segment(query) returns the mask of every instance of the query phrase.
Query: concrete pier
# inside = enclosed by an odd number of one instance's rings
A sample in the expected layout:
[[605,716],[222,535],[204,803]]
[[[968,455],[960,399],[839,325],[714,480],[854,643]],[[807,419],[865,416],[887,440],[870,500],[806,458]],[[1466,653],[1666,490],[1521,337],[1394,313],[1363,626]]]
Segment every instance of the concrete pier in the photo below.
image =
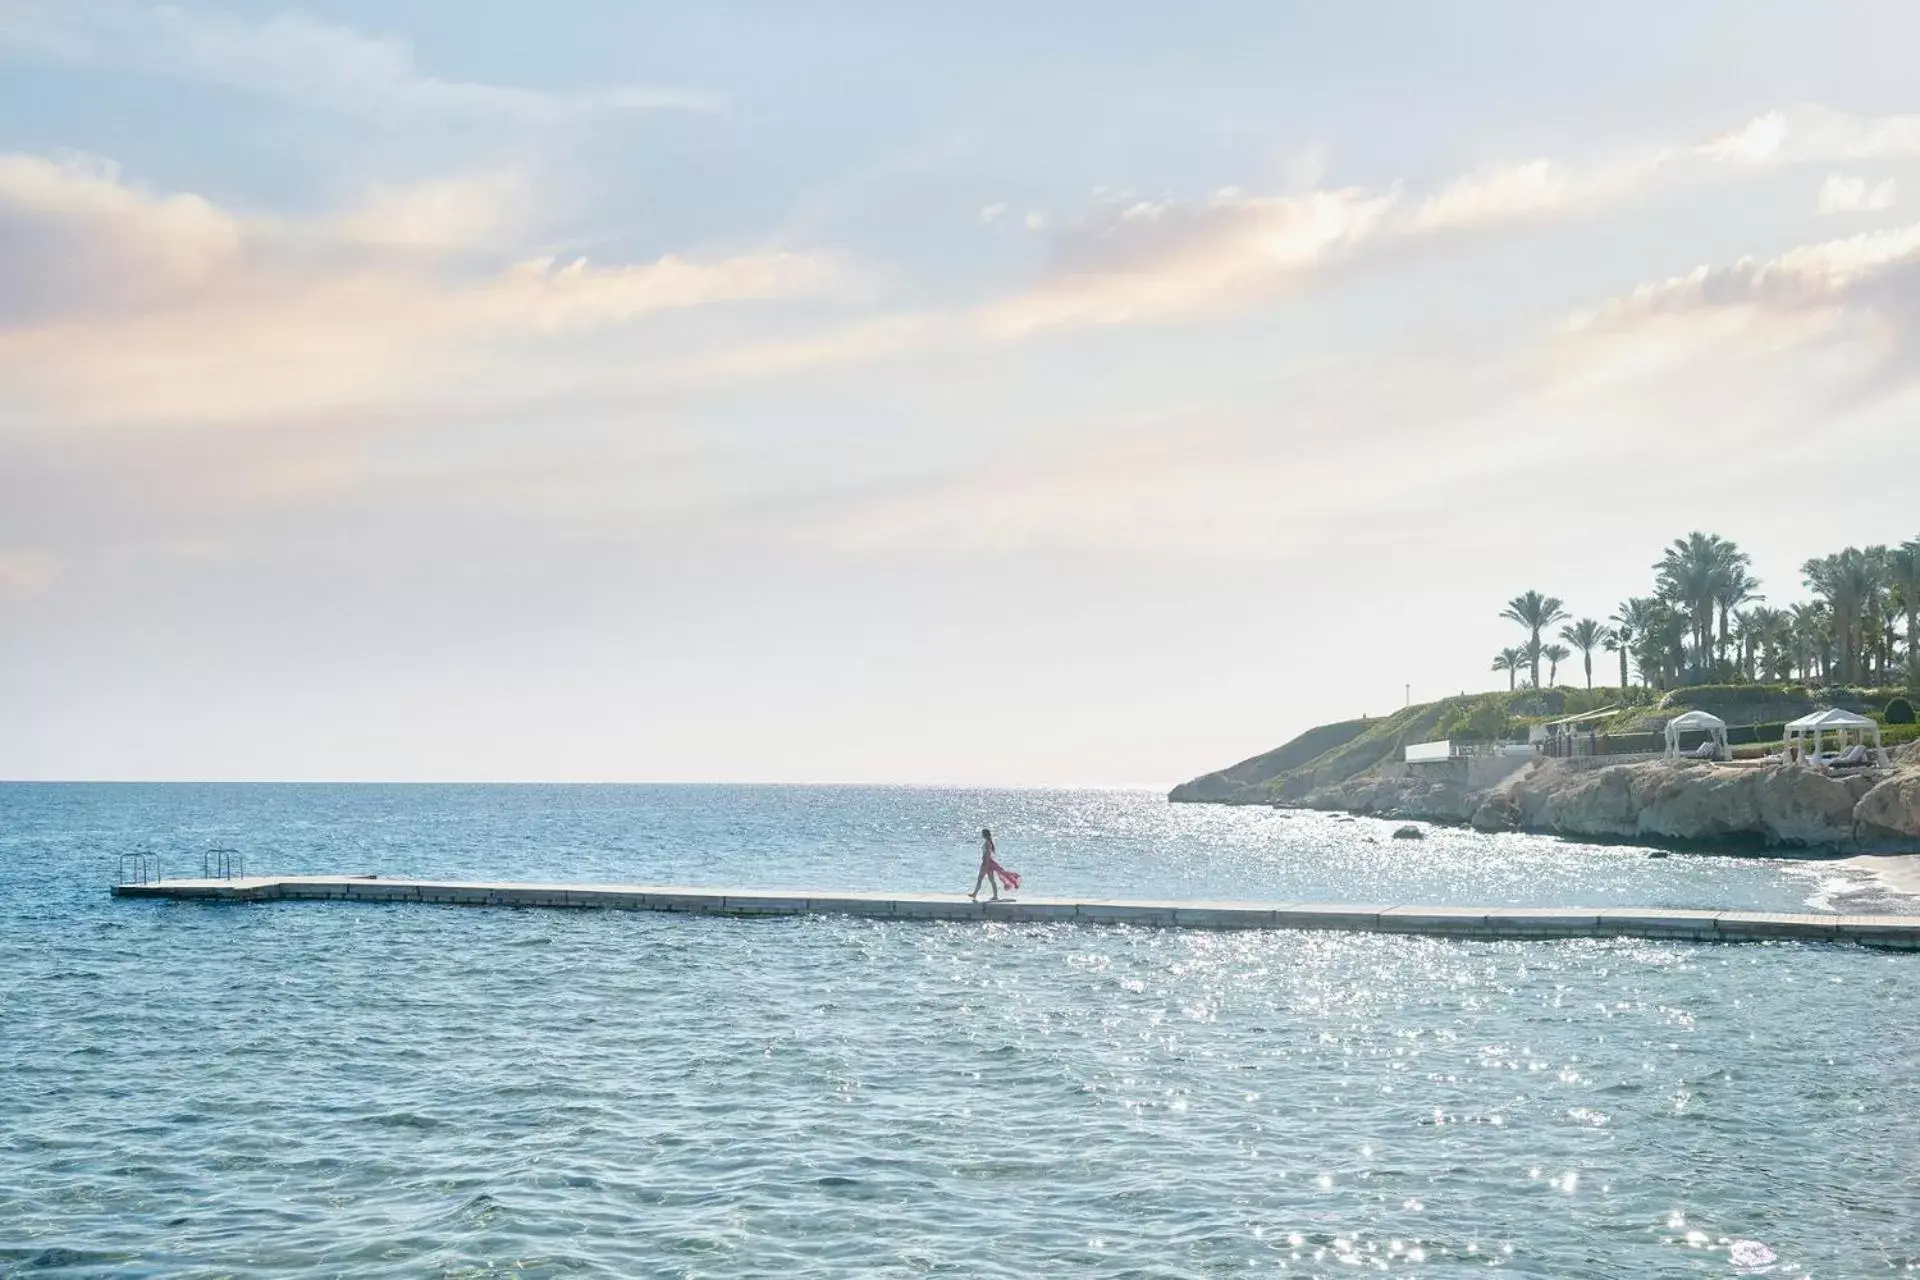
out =
[[1092,923],[1199,929],[1294,929],[1490,938],[1626,937],[1725,942],[1792,940],[1851,943],[1920,951],[1920,916],[1781,914],[1760,912],[1639,908],[1535,908],[1073,899],[1034,896],[975,903],[963,896],[877,892],[809,892],[614,884],[552,884],[426,881],[355,876],[290,876],[223,879],[180,879],[115,885],[117,897],[219,902],[320,901],[636,910],[731,916],[828,914],[886,919]]

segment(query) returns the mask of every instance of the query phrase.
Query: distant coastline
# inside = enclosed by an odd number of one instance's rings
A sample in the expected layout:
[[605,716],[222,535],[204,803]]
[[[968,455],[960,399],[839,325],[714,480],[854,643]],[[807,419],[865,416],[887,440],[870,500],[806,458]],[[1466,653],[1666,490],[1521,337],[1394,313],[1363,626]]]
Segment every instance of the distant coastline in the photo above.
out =
[[[1838,853],[1920,853],[1920,735],[1901,725],[1880,726],[1892,743],[1887,766],[1846,770],[1760,759],[1778,750],[1781,719],[1825,706],[1866,707],[1884,691],[1754,685],[1689,688],[1650,698],[1609,718],[1620,726],[1581,744],[1588,754],[1559,759],[1526,745],[1531,727],[1646,691],[1549,690],[1462,696],[1406,708],[1392,716],[1319,725],[1271,751],[1180,784],[1168,796],[1175,803],[1256,804],[1469,824],[1483,831],[1525,830],[1577,837],[1694,843],[1723,842]],[[1726,715],[1734,760],[1722,763],[1648,758],[1667,721],[1693,709]],[[1427,763],[1409,763],[1407,746],[1450,739],[1478,743],[1479,751]],[[1478,736],[1476,729],[1496,729],[1498,738]]]
[[[1625,599],[1606,620],[1572,617],[1561,598],[1532,588],[1508,600],[1496,615],[1526,632],[1525,643],[1498,650],[1489,670],[1507,677],[1508,689],[1411,705],[1392,715],[1319,725],[1275,749],[1174,787],[1170,800],[1336,809],[1463,822],[1488,831],[1522,829],[1588,837],[1761,842],[1770,846],[1920,852],[1920,537],[1895,546],[1850,547],[1803,562],[1800,582],[1812,598],[1787,608],[1768,608],[1749,555],[1730,539],[1698,530],[1663,547],[1648,595]],[[1829,757],[1803,735],[1840,723],[1852,750]],[[1594,686],[1595,651],[1618,656],[1618,685]],[[1578,654],[1584,688],[1555,683]]]

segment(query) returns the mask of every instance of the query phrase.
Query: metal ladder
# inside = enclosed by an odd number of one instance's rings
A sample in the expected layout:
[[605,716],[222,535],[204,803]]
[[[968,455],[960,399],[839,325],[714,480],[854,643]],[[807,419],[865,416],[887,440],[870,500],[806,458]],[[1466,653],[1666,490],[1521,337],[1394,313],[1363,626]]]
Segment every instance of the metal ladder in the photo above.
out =
[[228,847],[216,846],[203,851],[202,880],[245,878],[244,856],[237,850]]
[[159,855],[151,850],[144,849],[119,855],[117,883],[122,885],[158,883],[161,879]]

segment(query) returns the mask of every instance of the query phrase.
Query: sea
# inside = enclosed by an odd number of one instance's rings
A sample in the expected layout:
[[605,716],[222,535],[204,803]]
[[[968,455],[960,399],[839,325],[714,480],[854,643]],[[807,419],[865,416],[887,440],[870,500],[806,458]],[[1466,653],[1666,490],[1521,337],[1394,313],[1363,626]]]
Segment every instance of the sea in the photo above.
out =
[[853,787],[0,784],[0,1277],[765,1276],[1145,1277],[1418,1275],[1867,1277],[1920,1273],[1920,955],[1801,943],[1723,946],[1634,940],[1482,941],[1355,935],[336,904],[195,904],[111,899],[119,855],[151,849],[168,875],[199,874],[206,849],[236,848],[250,871],[962,892],[971,886],[983,824],[1031,893],[1128,897],[1833,910],[1902,909],[1845,867],[1745,851],[1677,852],[1435,828],[1422,841],[1392,839],[1392,823],[1266,809],[1176,806],[1145,792]]

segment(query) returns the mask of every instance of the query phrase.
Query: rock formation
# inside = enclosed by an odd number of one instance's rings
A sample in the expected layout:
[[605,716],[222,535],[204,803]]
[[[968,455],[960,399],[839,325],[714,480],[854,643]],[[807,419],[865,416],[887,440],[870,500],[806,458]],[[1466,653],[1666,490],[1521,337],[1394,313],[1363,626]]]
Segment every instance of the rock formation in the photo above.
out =
[[1910,841],[1920,846],[1920,759],[1911,759],[1913,753],[1909,752],[1910,759],[1901,769],[1869,789],[1855,807],[1854,818],[1861,837],[1877,841]]
[[1429,778],[1405,766],[1388,766],[1309,793],[1297,802],[1304,807],[1463,823],[1482,831],[1533,830],[1577,837],[1702,842],[1736,840],[1809,848],[1867,845],[1879,848],[1920,850],[1920,758],[1910,753],[1893,768],[1847,774],[1804,765],[1720,766],[1702,762],[1653,761],[1605,766],[1589,761],[1541,760],[1487,789],[1470,790],[1458,780]]

